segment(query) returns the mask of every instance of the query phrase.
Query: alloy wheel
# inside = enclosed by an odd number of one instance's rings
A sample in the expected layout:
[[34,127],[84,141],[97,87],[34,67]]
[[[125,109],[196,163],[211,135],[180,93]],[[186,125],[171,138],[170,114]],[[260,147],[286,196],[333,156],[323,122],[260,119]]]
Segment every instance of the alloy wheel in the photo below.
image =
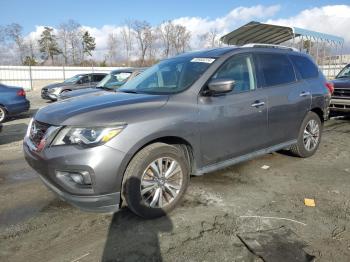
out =
[[152,208],[162,208],[168,205],[173,202],[178,195],[182,187],[183,181],[183,172],[180,165],[175,159],[168,157],[163,157],[157,159],[150,164],[148,166],[144,171],[141,179],[141,183],[140,187],[142,199],[146,205]]
[[319,141],[320,133],[320,129],[319,125],[316,120],[311,119],[307,124],[304,130],[303,139],[305,149],[309,151],[313,151],[317,146]]
[[0,123],[3,122],[6,116],[6,114],[5,109],[4,109],[0,107]]

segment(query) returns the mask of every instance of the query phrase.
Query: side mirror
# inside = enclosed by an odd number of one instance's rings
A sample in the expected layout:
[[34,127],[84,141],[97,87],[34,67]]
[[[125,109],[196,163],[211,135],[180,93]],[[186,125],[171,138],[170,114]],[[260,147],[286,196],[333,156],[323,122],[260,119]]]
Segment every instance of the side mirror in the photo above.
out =
[[81,78],[80,80],[78,80],[77,84],[82,84],[83,82]]
[[208,89],[209,93],[214,95],[217,94],[222,94],[230,92],[234,89],[235,81],[236,80],[228,79],[213,79],[215,80],[211,80],[208,84]]

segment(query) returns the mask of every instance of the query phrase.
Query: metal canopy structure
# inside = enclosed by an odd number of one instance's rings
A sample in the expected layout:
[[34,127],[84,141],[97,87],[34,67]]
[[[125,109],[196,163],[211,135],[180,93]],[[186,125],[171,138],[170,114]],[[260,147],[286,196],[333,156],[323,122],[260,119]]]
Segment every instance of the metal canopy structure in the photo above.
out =
[[278,45],[282,44],[288,46],[296,48],[302,52],[306,52],[313,56],[319,65],[323,66],[328,77],[331,70],[335,71],[337,67],[342,66],[342,52],[344,41],[342,37],[332,35],[295,27],[290,27],[263,23],[252,21],[229,33],[221,37],[220,39],[224,44],[240,46],[253,43],[268,44]]
[[226,35],[222,36],[220,40],[224,43],[230,45],[242,45],[250,43],[278,44],[280,44],[299,37],[312,38],[310,39],[326,41],[330,43],[341,45],[344,43],[344,39],[340,37],[313,31],[295,27],[290,27],[270,24],[266,24],[254,21],[253,21],[231,32]]

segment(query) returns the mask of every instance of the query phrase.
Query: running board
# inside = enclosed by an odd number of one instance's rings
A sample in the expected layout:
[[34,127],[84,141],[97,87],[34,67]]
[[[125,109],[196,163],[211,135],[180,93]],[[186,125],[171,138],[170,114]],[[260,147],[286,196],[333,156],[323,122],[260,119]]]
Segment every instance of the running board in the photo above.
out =
[[250,160],[259,156],[274,152],[290,146],[297,143],[297,140],[292,140],[287,142],[283,143],[264,149],[260,150],[241,156],[227,160],[214,164],[206,166],[197,170],[194,175],[198,176],[225,168],[244,161]]

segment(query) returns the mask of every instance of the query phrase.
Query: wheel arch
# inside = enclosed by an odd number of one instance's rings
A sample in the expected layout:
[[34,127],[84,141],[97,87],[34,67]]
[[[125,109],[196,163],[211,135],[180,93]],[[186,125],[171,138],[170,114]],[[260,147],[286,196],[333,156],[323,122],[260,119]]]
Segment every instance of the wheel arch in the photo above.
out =
[[324,113],[322,109],[319,107],[315,107],[313,108],[309,111],[316,113],[319,117],[322,123],[325,121],[324,117]]
[[[134,158],[136,154],[149,145],[156,143],[162,143],[181,146],[184,152],[190,168],[190,174],[194,173],[196,168],[196,164],[193,145],[185,139],[183,137],[177,136],[160,136],[162,137],[155,138],[146,142],[143,143],[142,146],[138,146],[137,150],[133,151],[133,152],[130,156],[127,161],[123,166],[122,173],[122,177],[120,181],[120,187],[121,191],[122,191],[124,182],[125,172],[132,159]],[[124,200],[122,196],[123,193],[121,192],[121,197],[120,206]]]

